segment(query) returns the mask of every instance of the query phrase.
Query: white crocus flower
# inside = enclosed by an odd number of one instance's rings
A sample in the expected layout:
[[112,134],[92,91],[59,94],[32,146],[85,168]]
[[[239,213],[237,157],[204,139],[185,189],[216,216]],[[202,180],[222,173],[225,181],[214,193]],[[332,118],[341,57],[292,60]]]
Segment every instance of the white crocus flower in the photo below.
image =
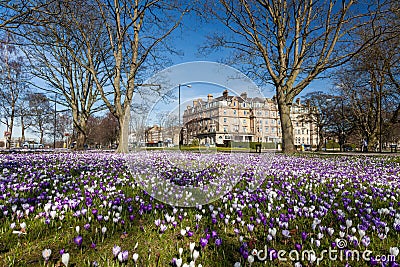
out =
[[62,258],[61,260],[63,264],[67,267],[69,262],[70,256],[70,254],[68,253],[64,253],[62,254]]
[[50,257],[51,253],[51,249],[45,249],[42,251],[42,255],[46,262],[47,260],[48,262],[48,260]]

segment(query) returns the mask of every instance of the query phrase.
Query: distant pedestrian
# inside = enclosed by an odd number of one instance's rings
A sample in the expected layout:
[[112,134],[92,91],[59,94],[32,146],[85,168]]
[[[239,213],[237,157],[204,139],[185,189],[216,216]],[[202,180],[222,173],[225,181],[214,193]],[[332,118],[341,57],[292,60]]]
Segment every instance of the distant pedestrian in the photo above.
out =
[[363,142],[363,150],[364,152],[368,152],[368,143],[366,139],[364,139]]

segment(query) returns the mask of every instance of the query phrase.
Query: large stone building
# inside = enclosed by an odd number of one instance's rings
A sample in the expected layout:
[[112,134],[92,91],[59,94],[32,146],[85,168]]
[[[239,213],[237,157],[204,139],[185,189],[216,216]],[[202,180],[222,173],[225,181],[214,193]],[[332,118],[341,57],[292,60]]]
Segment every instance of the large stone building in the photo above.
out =
[[[221,145],[226,145],[231,142],[258,142],[278,144],[282,142],[282,137],[279,113],[276,101],[272,99],[256,97],[252,98],[248,97],[246,92],[238,96],[229,95],[227,89],[220,96],[214,99],[212,95],[208,95],[208,99],[198,99],[193,102],[193,106],[188,106],[184,112],[183,117],[183,124],[181,139],[182,144],[188,144],[192,143],[194,139],[198,139],[200,144]],[[299,99],[292,105],[291,112],[291,116],[294,128],[295,145],[316,145],[317,134],[314,130],[315,126],[307,122],[307,117],[309,107],[302,105]]]

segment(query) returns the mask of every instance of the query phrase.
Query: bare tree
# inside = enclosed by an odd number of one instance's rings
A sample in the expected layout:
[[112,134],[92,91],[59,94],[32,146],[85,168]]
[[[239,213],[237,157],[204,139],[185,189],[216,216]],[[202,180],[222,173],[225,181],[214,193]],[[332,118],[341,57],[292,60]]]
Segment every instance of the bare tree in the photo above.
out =
[[330,130],[336,120],[335,119],[340,113],[337,112],[337,97],[320,91],[308,93],[304,97],[306,102],[309,106],[309,113],[302,115],[300,119],[305,122],[311,123],[316,126],[316,133],[318,136],[318,142],[316,150],[318,151],[322,148],[324,140],[326,137],[326,132]]
[[29,117],[31,126],[30,129],[33,132],[39,135],[40,140],[38,141],[43,144],[44,137],[47,132],[48,134],[50,129],[53,121],[52,118],[53,110],[50,104],[49,100],[44,94],[36,93],[32,93],[29,98],[30,115]]
[[0,29],[10,31],[12,31],[17,28],[24,24],[34,24],[38,21],[33,18],[32,14],[33,14],[50,3],[56,0],[43,1],[29,0],[2,0],[0,3]]
[[22,96],[20,101],[17,103],[17,114],[18,112],[19,121],[18,125],[20,126],[21,130],[21,142],[25,142],[25,134],[27,130],[31,125],[32,120],[30,119],[30,115],[31,116],[29,103],[30,97],[32,93],[29,89],[28,91],[24,92]]
[[91,116],[88,121],[88,140],[89,144],[94,145],[99,145],[109,147],[118,140],[118,122],[112,114],[108,112],[105,115],[98,117]]
[[[103,100],[110,111],[118,120],[120,132],[117,152],[128,152],[128,146],[129,125],[130,117],[130,110],[133,94],[141,84],[139,77],[148,66],[148,59],[156,60],[155,51],[159,44],[163,43],[166,39],[179,25],[186,8],[180,10],[178,1],[172,1],[156,0],[152,1],[128,0],[120,0],[108,1],[96,0],[96,11],[100,14],[101,20],[99,24],[104,26],[108,36],[106,48],[104,52],[104,59],[111,55],[112,61],[103,65],[107,68],[106,77],[111,85],[111,91],[100,82],[104,74],[96,70],[96,62],[90,61],[89,68],[97,87],[101,94]],[[112,97],[108,97],[108,93],[111,93]]]
[[18,103],[23,93],[27,88],[27,83],[28,77],[24,59],[15,45],[13,45],[13,36],[8,32],[0,42],[0,105],[2,117],[1,122],[6,125],[8,133],[7,137],[9,142],[11,140],[15,122],[15,120],[18,114],[17,111]]
[[[23,29],[30,34],[26,34],[29,44],[25,50],[30,59],[34,75],[47,83],[48,87],[42,88],[42,90],[62,96],[58,103],[66,107],[72,111],[73,125],[77,134],[77,143],[75,148],[79,150],[84,148],[87,136],[87,121],[90,115],[105,108],[99,103],[100,95],[94,82],[93,75],[88,69],[90,68],[101,76],[104,70],[99,63],[104,63],[104,58],[103,50],[107,49],[104,44],[104,35],[96,12],[90,2],[72,1],[63,1],[49,5],[36,15],[39,21],[46,21],[45,25],[28,26]],[[96,80],[99,86],[105,86],[105,78],[100,77]]]
[[398,3],[393,2],[391,6],[397,8],[391,8],[387,15],[368,27],[359,30],[353,38],[358,42],[362,43],[374,36],[376,32],[385,32],[376,42],[359,53],[355,56],[341,69],[335,74],[339,87],[342,92],[350,101],[349,105],[354,121],[354,125],[359,131],[364,139],[369,143],[370,147],[377,148],[382,152],[383,136],[388,134],[387,130],[390,129],[390,124],[396,124],[400,107],[400,84],[398,81],[399,76],[400,50],[400,33]]
[[[263,81],[269,80],[274,85],[279,109],[282,129],[283,148],[284,152],[294,152],[293,128],[290,116],[290,109],[294,98],[305,88],[322,73],[328,69],[334,68],[344,63],[358,52],[376,39],[375,35],[355,49],[349,49],[348,44],[352,42],[352,33],[358,28],[368,23],[370,17],[377,16],[380,6],[376,5],[358,4],[352,0],[335,1],[335,0],[322,1],[304,0],[300,1],[288,0],[219,0],[221,8],[211,4],[210,12],[222,22],[230,31],[231,35],[218,34],[211,38],[210,48],[228,47],[236,50],[239,54],[235,59],[249,67],[254,69],[256,75]],[[362,9],[366,14],[360,13]]]

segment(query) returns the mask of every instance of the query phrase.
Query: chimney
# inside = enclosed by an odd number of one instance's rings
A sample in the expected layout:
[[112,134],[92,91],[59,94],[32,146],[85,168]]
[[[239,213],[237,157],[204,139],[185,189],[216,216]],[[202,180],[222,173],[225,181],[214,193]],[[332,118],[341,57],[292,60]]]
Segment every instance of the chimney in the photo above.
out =
[[208,94],[207,98],[209,103],[210,102],[213,100],[213,95],[212,94]]
[[301,102],[300,98],[297,98],[296,100],[296,104],[299,105],[301,104]]
[[242,92],[244,93],[241,93],[240,97],[244,100],[248,99],[247,98],[247,92]]
[[223,96],[226,100],[228,96],[228,90],[224,90],[223,92]]
[[198,103],[198,100],[193,100],[193,107],[196,107]]

